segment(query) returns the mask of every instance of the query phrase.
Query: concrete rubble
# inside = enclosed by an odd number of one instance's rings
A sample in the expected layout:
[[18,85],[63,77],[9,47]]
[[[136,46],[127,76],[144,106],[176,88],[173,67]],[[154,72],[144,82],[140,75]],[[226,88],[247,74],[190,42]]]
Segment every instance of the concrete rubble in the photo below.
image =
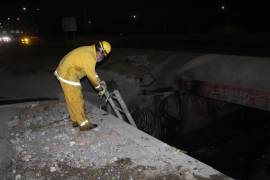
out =
[[231,179],[210,167],[190,157],[178,150],[138,130],[107,113],[90,104],[86,105],[88,117],[99,126],[92,131],[84,132],[80,132],[78,128],[73,128],[69,119],[64,102],[55,101],[44,101],[46,102],[29,103],[25,103],[19,108],[18,113],[11,118],[8,124],[9,141],[14,151],[10,164],[6,167],[6,171],[0,171],[5,173],[0,174],[0,179],[82,179],[152,179],[159,179],[200,180],[213,179],[217,180],[226,179]]

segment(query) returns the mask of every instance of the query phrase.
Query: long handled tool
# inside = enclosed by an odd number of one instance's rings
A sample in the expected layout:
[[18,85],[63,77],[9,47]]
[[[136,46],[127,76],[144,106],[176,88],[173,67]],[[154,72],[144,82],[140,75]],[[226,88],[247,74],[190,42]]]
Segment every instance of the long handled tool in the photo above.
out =
[[118,90],[114,90],[114,91],[110,93],[111,92],[107,91],[105,92],[106,102],[110,102],[109,103],[115,114],[118,118],[124,121],[126,119],[127,119],[129,123],[133,126],[137,128],[137,127],[134,120],[133,119],[126,105],[121,96],[119,91]]

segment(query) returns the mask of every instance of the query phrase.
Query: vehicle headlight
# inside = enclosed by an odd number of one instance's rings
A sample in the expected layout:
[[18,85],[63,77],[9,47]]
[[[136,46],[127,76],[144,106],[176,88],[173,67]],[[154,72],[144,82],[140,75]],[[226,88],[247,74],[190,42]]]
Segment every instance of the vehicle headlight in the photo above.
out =
[[30,39],[26,37],[25,37],[21,39],[21,43],[25,45],[29,45],[30,43]]
[[0,38],[0,42],[4,42],[7,43],[11,41],[11,38],[8,36],[1,36]]

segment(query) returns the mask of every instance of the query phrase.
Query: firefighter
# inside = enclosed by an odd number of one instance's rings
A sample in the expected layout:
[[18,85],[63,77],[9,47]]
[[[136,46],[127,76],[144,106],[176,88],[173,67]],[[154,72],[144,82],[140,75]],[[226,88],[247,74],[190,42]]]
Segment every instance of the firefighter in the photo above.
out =
[[97,43],[89,46],[85,46],[79,47],[73,50],[63,57],[54,73],[61,85],[65,98],[67,106],[68,111],[74,127],[79,126],[80,130],[83,131],[89,130],[96,127],[85,115],[85,107],[82,93],[82,89],[80,79],[86,76],[89,80],[95,89],[99,92],[99,96],[104,96],[106,89],[106,83],[99,78],[95,70],[96,63],[101,61],[108,56],[111,51],[111,46],[109,42],[105,41],[100,41]]

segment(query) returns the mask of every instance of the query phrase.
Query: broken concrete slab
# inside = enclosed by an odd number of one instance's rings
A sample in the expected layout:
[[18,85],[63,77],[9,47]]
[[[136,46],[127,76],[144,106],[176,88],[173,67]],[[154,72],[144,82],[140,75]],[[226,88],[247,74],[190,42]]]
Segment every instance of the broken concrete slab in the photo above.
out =
[[65,104],[57,101],[48,101],[32,105],[26,102],[26,107],[18,115],[19,122],[16,126],[10,127],[9,132],[11,137],[10,141],[15,151],[13,164],[8,169],[9,174],[8,177],[13,178],[19,177],[22,179],[125,179],[178,179],[180,180],[193,179],[203,180],[208,179],[231,179],[221,173],[210,167],[198,161],[178,150],[154,138],[90,104],[86,105],[88,118],[99,126],[89,132],[80,132],[78,128],[73,128],[68,117]]

